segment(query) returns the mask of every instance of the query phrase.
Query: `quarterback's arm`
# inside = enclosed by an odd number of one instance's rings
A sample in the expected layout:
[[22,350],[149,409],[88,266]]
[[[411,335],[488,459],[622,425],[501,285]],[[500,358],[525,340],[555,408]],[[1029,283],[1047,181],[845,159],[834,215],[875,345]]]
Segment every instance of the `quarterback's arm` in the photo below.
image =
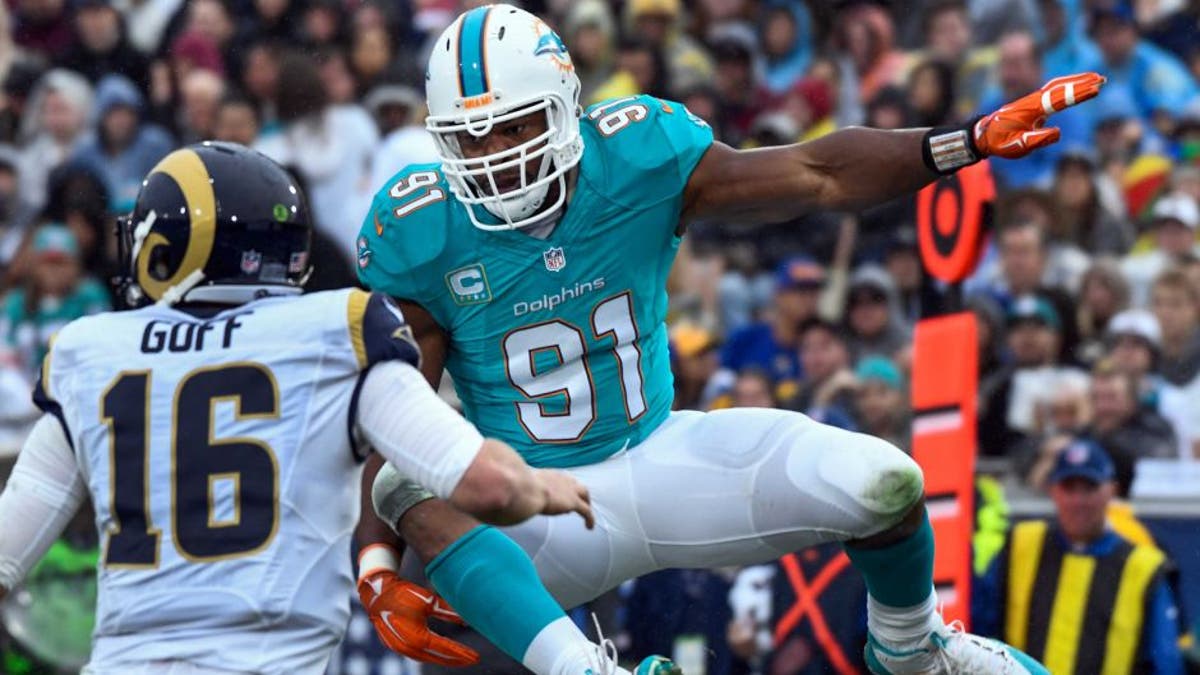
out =
[[767,222],[786,219],[810,209],[855,209],[920,189],[940,174],[948,173],[991,155],[1016,159],[1059,139],[1059,129],[1044,126],[1048,116],[1096,96],[1105,79],[1093,72],[1053,79],[1042,88],[964,126],[933,129],[882,130],[851,127],[802,144],[742,151],[715,142],[695,167],[684,190],[683,218],[718,217],[742,222]]
[[78,509],[86,494],[86,486],[80,474],[68,440],[61,425],[51,414],[45,414],[36,423],[25,442],[6,486],[0,497],[0,599],[19,583],[59,536]]
[[[430,313],[418,304],[402,300],[395,300],[411,330],[421,353],[420,371],[435,391],[441,381],[448,341],[446,333],[436,322]],[[365,550],[375,544],[382,544],[401,552],[404,543],[394,529],[395,523],[388,524],[378,517],[372,501],[372,494],[377,476],[385,461],[380,453],[372,453],[366,460],[362,480],[362,497],[360,519],[356,532],[356,538],[361,549]]]

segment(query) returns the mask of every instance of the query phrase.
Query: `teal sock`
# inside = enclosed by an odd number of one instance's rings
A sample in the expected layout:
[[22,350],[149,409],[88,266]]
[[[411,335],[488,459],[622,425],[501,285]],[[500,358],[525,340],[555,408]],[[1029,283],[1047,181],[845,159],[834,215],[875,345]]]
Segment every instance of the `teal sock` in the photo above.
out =
[[886,547],[874,549],[866,549],[843,546],[853,565],[864,577],[870,595],[881,604],[897,608],[910,607],[924,602],[928,599],[933,586],[933,569],[935,549],[933,533],[927,512],[925,512],[922,523],[916,532],[904,539]]
[[481,525],[463,535],[438,555],[426,568],[426,574],[436,590],[463,618],[469,625],[518,662],[522,662],[526,652],[536,636],[549,624],[565,616],[564,612],[541,583],[532,561],[518,545],[505,535],[492,527]]

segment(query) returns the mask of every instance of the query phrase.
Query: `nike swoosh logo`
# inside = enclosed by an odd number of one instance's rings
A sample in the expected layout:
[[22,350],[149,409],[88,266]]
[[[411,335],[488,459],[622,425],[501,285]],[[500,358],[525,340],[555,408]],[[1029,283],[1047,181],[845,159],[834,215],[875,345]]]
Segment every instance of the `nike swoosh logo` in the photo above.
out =
[[405,588],[410,593],[423,601],[427,604],[432,604],[434,600],[434,596],[432,594],[428,596],[423,595],[415,590],[411,588]]
[[380,616],[389,633],[390,633],[403,642],[407,644],[408,642],[403,635],[399,633],[391,626],[390,621],[393,612],[385,610],[386,611],[381,612]]

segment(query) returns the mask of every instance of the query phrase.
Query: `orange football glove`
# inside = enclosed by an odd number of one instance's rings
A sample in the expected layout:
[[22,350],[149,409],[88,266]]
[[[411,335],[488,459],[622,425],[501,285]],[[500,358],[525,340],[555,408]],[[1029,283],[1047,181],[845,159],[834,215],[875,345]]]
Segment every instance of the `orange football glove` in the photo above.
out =
[[974,128],[974,139],[976,147],[985,156],[993,155],[1011,159],[1023,157],[1034,150],[1055,143],[1061,135],[1058,128],[1044,126],[1048,116],[1095,97],[1107,79],[1097,73],[1083,73],[1056,78],[1048,82],[1039,90],[1014,101],[979,119]]
[[430,617],[465,626],[461,617],[437,594],[405,580],[392,571],[382,569],[368,574],[358,581],[358,594],[379,637],[389,649],[418,661],[452,667],[459,667],[478,664],[480,655],[471,648],[433,632],[426,623]]

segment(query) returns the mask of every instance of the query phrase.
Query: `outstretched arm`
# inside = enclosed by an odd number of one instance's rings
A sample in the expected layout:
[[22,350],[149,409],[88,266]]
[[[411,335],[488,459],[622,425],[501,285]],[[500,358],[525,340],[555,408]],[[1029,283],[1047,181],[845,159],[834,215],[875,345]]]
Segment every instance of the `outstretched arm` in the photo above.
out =
[[736,150],[722,143],[714,143],[696,167],[685,191],[684,218],[718,217],[748,224],[786,220],[813,209],[855,209],[919,189],[938,176],[923,161],[922,146],[927,129],[887,130],[851,127],[806,143],[742,151]]
[[1094,97],[1105,79],[1094,72],[1053,79],[1045,87],[960,128],[886,130],[850,127],[806,143],[740,152],[717,142],[706,153],[691,175],[684,194],[684,219],[715,217],[749,223],[785,220],[811,209],[857,209],[919,189],[938,176],[992,155],[1016,159],[1059,139],[1059,130],[1044,126],[1049,115]]
[[65,433],[56,419],[47,413],[35,425],[26,440],[5,490],[0,496],[0,600],[19,583],[58,538],[81,504],[87,492]]

